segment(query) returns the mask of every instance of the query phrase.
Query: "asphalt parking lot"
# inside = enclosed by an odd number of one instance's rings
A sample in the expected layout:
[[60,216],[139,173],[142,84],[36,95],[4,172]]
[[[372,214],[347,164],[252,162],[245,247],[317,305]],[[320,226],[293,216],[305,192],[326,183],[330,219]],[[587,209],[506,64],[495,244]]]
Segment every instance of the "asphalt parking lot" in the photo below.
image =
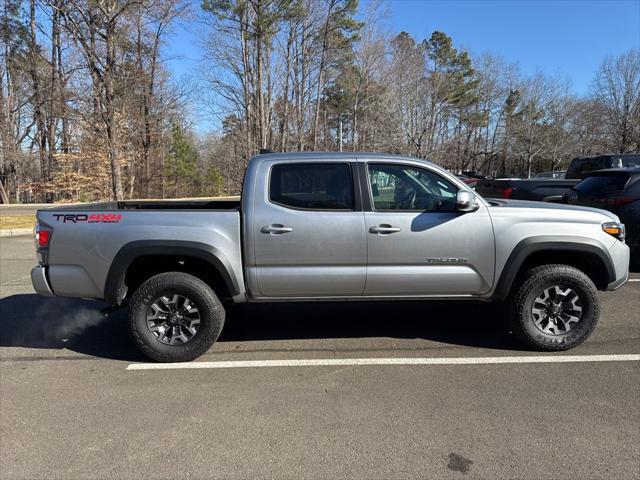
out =
[[[28,273],[35,260],[30,237],[0,238],[0,478],[12,478],[385,478],[617,478],[640,478],[640,362],[629,358],[640,353],[640,274],[617,292],[602,293],[603,313],[597,330],[585,344],[561,355],[627,355],[623,361],[560,363],[549,356],[520,350],[501,322],[497,307],[484,304],[371,303],[258,305],[237,307],[230,312],[222,338],[199,362],[334,359],[471,359],[469,364],[346,365],[140,370],[126,368],[144,362],[126,335],[123,311],[104,319],[98,302],[44,298],[33,294]],[[484,363],[480,360],[522,356],[549,357],[550,363]]]

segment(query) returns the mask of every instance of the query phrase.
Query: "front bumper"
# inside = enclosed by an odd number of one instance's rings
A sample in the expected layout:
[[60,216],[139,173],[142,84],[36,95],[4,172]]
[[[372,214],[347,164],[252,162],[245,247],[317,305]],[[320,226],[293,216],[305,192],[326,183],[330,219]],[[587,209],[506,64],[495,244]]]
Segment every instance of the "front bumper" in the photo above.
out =
[[611,291],[619,289],[621,287],[628,282],[629,276],[627,272],[627,275],[618,279],[611,283],[607,286],[606,291]]
[[46,273],[46,267],[39,265],[34,267],[31,271],[31,278],[33,286],[36,292],[42,296],[51,297],[55,296],[49,284]]
[[614,244],[610,247],[609,252],[613,265],[615,273],[615,280],[614,280],[608,284],[605,290],[609,291],[618,289],[628,281],[629,275],[630,253],[629,247],[624,243],[616,240]]

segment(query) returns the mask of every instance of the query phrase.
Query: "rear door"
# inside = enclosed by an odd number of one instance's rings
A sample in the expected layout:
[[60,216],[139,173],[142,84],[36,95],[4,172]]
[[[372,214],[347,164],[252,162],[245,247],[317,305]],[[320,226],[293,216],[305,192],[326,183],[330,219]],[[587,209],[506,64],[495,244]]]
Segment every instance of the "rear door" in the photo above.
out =
[[269,171],[260,172],[258,178],[267,178],[266,184],[258,186],[254,200],[254,217],[252,221],[255,261],[250,277],[257,279],[257,289],[262,297],[319,297],[360,296],[364,288],[366,261],[366,240],[363,214],[359,199],[356,195],[354,170],[351,161],[325,161],[307,162],[284,161],[265,166]]
[[495,253],[493,230],[487,207],[481,204],[477,212],[461,213],[456,210],[457,186],[436,171],[420,165],[378,162],[368,162],[366,167],[367,187],[371,202],[365,209],[365,221],[367,232],[368,260],[365,296],[414,296],[433,295],[437,296],[479,294],[489,291],[493,282]]

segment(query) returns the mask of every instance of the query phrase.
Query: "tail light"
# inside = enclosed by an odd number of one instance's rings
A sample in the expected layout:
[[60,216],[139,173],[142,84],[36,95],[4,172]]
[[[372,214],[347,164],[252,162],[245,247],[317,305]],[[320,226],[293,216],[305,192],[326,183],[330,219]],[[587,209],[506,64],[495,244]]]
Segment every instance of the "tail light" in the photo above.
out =
[[40,224],[36,224],[35,230],[35,234],[36,248],[41,250],[43,249],[47,249],[49,245],[51,237],[52,231],[50,228]]
[[47,265],[48,261],[48,249],[51,239],[52,233],[52,229],[48,226],[36,223],[35,228],[35,240],[36,252],[38,259],[39,265]]
[[512,187],[507,187],[502,190],[502,198],[505,199],[509,199],[511,195],[515,189]]
[[639,199],[635,197],[626,196],[622,197],[616,197],[608,198],[606,201],[607,205],[613,206],[617,206],[624,205],[632,203],[637,200]]

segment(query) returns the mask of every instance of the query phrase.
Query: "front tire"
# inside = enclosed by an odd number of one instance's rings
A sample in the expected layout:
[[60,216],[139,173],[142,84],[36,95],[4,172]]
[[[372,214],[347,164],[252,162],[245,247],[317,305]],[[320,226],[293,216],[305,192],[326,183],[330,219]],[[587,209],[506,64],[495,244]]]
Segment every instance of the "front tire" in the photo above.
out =
[[183,362],[193,360],[207,351],[217,339],[223,328],[225,317],[224,307],[214,292],[205,282],[194,276],[181,272],[167,272],[152,277],[143,283],[132,296],[129,307],[129,329],[131,337],[141,353],[153,360],[160,362]]
[[546,265],[529,269],[519,285],[515,287],[510,299],[510,321],[512,330],[521,342],[533,349],[545,351],[561,351],[573,348],[585,341],[592,333],[598,322],[600,311],[599,301],[595,284],[581,271],[568,265]]

